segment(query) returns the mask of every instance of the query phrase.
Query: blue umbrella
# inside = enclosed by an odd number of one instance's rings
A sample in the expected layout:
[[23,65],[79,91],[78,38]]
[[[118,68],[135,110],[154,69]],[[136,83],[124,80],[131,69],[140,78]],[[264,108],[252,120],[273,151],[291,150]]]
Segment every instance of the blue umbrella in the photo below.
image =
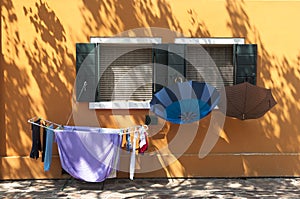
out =
[[150,108],[153,113],[162,118],[173,123],[179,124],[183,124],[190,123],[197,121],[206,116],[213,110],[218,103],[220,99],[220,95],[216,88],[204,82],[190,81],[185,81],[187,82],[182,82],[171,85],[172,86],[165,87],[158,92],[154,94],[152,99],[150,102]]

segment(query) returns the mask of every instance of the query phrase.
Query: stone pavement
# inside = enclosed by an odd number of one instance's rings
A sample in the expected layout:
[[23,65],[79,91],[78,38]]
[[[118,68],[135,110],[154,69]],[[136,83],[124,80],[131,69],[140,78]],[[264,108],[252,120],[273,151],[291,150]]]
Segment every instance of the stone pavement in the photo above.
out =
[[128,179],[109,179],[102,183],[90,183],[79,181],[74,179],[46,180],[18,180],[0,181],[0,198],[89,198],[117,199],[122,198],[143,198],[147,199],[162,198],[300,198],[300,178],[208,178],[186,179],[159,179],[135,179],[132,181]]

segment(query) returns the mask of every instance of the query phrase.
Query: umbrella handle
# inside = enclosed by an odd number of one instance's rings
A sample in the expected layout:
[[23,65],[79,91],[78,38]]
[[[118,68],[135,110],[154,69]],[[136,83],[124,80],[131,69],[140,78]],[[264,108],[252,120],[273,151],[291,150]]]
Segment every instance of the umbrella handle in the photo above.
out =
[[149,129],[148,125],[143,125],[143,127],[146,131],[147,130]]
[[183,81],[182,77],[178,76],[174,79],[175,84],[176,83],[178,82],[182,83]]

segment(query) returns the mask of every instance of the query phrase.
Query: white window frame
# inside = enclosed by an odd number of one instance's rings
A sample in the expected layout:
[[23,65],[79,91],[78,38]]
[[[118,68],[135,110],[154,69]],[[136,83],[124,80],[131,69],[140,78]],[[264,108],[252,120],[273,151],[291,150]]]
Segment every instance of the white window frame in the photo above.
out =
[[158,44],[162,43],[162,38],[155,37],[151,38],[147,37],[136,37],[132,38],[126,37],[91,37],[90,39],[90,43],[115,44],[119,44],[117,43],[124,44]]
[[243,38],[231,38],[221,37],[219,38],[175,38],[174,43],[177,44],[233,44],[245,44],[245,39]]

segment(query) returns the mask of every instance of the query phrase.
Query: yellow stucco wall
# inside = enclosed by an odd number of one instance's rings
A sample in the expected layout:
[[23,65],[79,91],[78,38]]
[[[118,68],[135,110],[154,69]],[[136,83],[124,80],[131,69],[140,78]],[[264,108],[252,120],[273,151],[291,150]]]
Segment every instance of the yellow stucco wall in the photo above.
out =
[[[182,34],[187,37],[244,37],[247,43],[256,43],[258,47],[258,70],[257,85],[271,88],[278,104],[261,119],[241,121],[227,117],[220,138],[209,154],[204,158],[199,158],[198,153],[209,124],[210,116],[199,122],[198,132],[193,142],[187,150],[178,160],[169,165],[163,165],[164,161],[163,156],[172,159],[173,152],[167,148],[155,157],[157,164],[161,164],[162,169],[146,173],[137,173],[136,177],[179,177],[188,176],[192,177],[211,176],[300,176],[300,170],[300,121],[299,85],[300,75],[300,28],[297,23],[300,16],[300,1],[254,0],[235,1],[227,0],[178,0],[174,1],[168,0],[142,1],[138,0],[118,1],[105,0],[101,1],[91,0],[40,1],[2,0],[1,5],[1,28],[0,105],[0,179],[41,178],[62,178],[59,159],[56,147],[54,147],[53,165],[49,172],[43,172],[43,165],[40,160],[33,160],[28,157],[31,147],[31,131],[27,119],[37,115],[62,124],[66,123],[72,110],[73,89],[75,78],[75,43],[88,42],[90,36],[113,36],[119,34],[137,36],[133,29],[155,27],[168,29]],[[134,110],[129,113],[105,111],[96,111],[101,126],[116,128],[143,122],[146,111]],[[178,131],[178,126],[159,121],[159,125],[151,127],[150,132],[160,132],[152,138],[149,152],[152,152],[167,145]],[[82,102],[80,110],[88,112],[86,104]],[[194,128],[192,124],[183,127],[186,132]],[[119,177],[128,177],[127,173],[120,172]],[[151,32],[144,31],[143,34],[151,36]],[[70,124],[75,124],[72,119]]]

